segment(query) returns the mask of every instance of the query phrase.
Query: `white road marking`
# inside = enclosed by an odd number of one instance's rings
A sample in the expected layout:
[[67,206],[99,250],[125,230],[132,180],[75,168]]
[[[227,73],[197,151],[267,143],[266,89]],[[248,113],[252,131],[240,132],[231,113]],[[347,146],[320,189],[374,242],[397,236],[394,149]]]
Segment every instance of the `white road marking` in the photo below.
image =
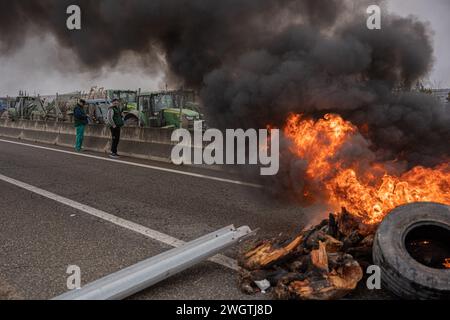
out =
[[[69,199],[50,192],[28,184],[8,177],[0,174],[0,180],[11,184],[44,197],[60,203],[83,212],[114,224],[145,236],[152,239],[173,247],[179,247],[186,243],[185,242],[171,236],[124,219],[94,208]],[[220,254],[208,259],[211,261],[228,268],[237,271],[240,269],[236,260],[230,258]]]
[[245,182],[244,181],[234,180],[216,177],[206,175],[187,172],[155,166],[132,162],[120,160],[113,159],[92,155],[64,150],[57,149],[24,143],[6,140],[0,139],[0,142],[30,147],[38,149],[52,151],[67,154],[83,157],[100,160],[121,164],[134,166],[149,169],[188,176],[222,182],[239,185],[256,188],[263,188],[262,185]]

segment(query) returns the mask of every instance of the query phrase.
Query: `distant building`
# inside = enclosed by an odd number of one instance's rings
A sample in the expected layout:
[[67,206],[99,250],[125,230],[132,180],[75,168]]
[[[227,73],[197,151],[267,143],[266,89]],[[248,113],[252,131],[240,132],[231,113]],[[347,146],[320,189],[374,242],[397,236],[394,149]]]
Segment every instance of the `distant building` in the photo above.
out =
[[450,103],[448,100],[450,91],[450,89],[434,89],[432,94],[439,98],[439,100],[443,102],[444,103]]

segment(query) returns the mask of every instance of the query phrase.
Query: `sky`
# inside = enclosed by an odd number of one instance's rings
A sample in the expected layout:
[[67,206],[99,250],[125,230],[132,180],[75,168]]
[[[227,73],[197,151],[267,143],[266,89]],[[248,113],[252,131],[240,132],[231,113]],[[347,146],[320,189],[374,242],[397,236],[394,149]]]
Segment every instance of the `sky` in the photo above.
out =
[[75,57],[69,50],[60,48],[53,37],[47,35],[42,38],[34,38],[28,39],[24,47],[12,55],[0,58],[0,96],[11,95],[17,95],[19,90],[25,91],[29,94],[53,95],[78,91],[87,91],[94,86],[110,89],[116,88],[131,89],[146,89],[157,90],[165,87],[164,76],[162,72],[151,72],[140,67],[138,59],[130,57],[124,57],[117,67],[98,71],[94,73],[84,71],[77,66]]
[[[74,62],[75,58],[71,56],[71,52],[60,49],[51,35],[42,35],[41,37],[28,39],[23,47],[12,55],[8,56],[0,56],[0,96],[11,95],[17,95],[19,90],[25,90],[30,94],[39,93],[43,95],[53,95],[57,93],[66,93],[81,90],[88,90],[93,86],[112,88],[156,90],[167,87],[163,71],[153,70],[147,70],[140,67],[139,59],[131,56],[124,57],[115,68],[90,73],[81,71]],[[435,63],[434,68],[426,84],[435,88],[450,88],[450,0],[388,0],[388,9],[402,16],[415,15],[421,20],[429,22],[434,33]]]
[[450,0],[390,0],[388,3],[390,10],[404,16],[411,14],[415,15],[423,21],[428,21],[435,33],[434,38],[435,62],[434,69],[430,77],[430,86],[442,88],[450,88]]

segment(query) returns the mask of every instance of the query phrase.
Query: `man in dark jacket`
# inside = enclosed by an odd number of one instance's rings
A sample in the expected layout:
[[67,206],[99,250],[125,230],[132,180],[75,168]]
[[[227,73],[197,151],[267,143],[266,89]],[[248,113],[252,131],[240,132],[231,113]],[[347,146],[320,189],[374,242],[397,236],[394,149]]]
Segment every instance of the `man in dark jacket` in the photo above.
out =
[[81,152],[84,138],[84,135],[85,127],[88,123],[88,118],[84,109],[85,105],[86,105],[86,101],[82,99],[81,98],[74,109],[74,125],[76,129],[76,140],[75,149],[77,152]]
[[124,124],[120,108],[120,103],[118,99],[113,99],[112,104],[108,109],[106,123],[110,127],[112,138],[111,148],[111,152],[110,157],[113,158],[119,158],[117,151],[118,145],[120,140],[121,128]]

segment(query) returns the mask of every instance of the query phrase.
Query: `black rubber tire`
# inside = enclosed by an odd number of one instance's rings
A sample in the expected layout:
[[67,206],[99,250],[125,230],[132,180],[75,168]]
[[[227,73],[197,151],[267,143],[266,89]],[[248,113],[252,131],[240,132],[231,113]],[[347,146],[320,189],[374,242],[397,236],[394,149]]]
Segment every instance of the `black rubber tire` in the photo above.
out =
[[450,231],[450,207],[445,205],[435,203],[423,202],[405,205],[394,209],[383,221],[378,229],[374,240],[373,251],[373,259],[375,264],[381,268],[381,272],[382,286],[395,294],[399,297],[405,299],[450,299],[450,269],[436,269],[428,267],[418,262],[410,256],[406,249],[405,242],[406,235],[413,229],[419,226],[428,225],[433,225],[446,228]]

